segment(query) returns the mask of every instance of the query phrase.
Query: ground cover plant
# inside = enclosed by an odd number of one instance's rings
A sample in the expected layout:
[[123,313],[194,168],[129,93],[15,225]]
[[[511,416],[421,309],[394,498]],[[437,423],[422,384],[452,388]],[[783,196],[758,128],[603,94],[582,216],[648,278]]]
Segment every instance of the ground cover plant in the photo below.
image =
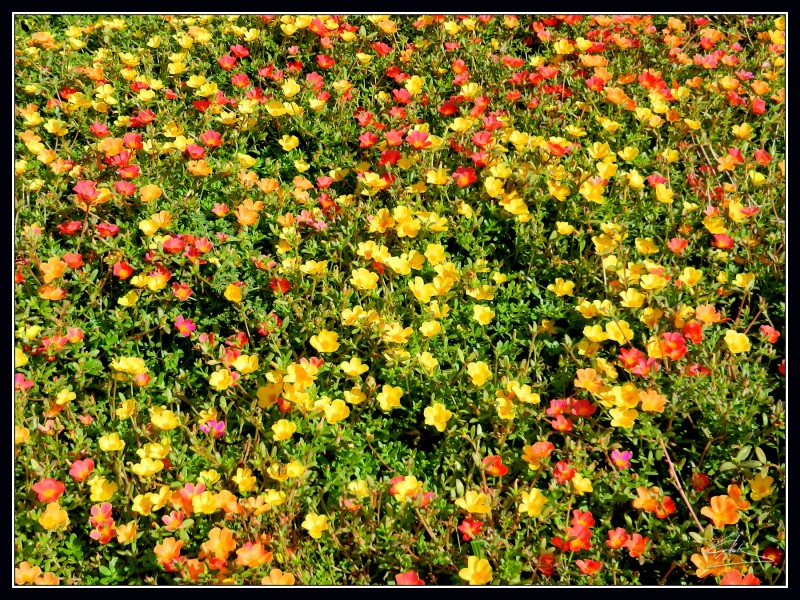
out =
[[785,457],[784,412],[785,19],[779,16],[401,15],[16,15],[15,20],[15,572],[17,584],[339,584],[752,585],[784,582]]

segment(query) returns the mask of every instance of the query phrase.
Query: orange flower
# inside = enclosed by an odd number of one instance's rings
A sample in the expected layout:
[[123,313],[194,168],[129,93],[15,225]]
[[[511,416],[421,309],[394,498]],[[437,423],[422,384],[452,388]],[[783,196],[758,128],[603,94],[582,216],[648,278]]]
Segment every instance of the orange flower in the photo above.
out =
[[737,484],[732,484],[728,486],[727,490],[729,498],[733,501],[736,506],[738,510],[746,510],[750,507],[750,503],[742,498],[742,493]]
[[728,567],[726,563],[731,562],[729,555],[723,550],[717,550],[704,547],[700,549],[700,553],[696,553],[691,556],[692,563],[697,567],[696,576],[700,578],[704,578],[709,575],[717,576],[725,572]]
[[37,566],[33,567],[26,561],[20,563],[18,567],[15,570],[15,583],[18,585],[22,585],[34,582],[42,573],[41,569]]
[[643,486],[637,487],[638,498],[633,501],[633,507],[637,509],[641,509],[647,512],[654,512],[658,503],[657,498],[659,495],[659,490],[657,487],[653,487],[649,490]]
[[174,563],[176,560],[180,558],[180,552],[184,542],[171,537],[164,539],[163,543],[154,547],[154,552],[158,558],[158,562],[168,570],[175,570]]
[[241,566],[248,568],[254,568],[262,565],[268,562],[272,559],[272,553],[268,551],[259,543],[254,544],[251,542],[246,542],[241,548],[236,551],[237,556],[236,563]]
[[284,573],[279,569],[275,568],[270,571],[270,575],[265,577],[261,581],[262,585],[292,585],[296,582],[294,576],[290,573]]
[[236,548],[236,544],[233,538],[233,532],[226,528],[221,529],[215,526],[209,533],[209,540],[201,545],[201,551],[198,557],[203,559],[211,555],[216,558],[226,560],[230,552]]
[[712,520],[714,527],[720,529],[726,525],[733,525],[739,521],[739,517],[737,504],[727,495],[713,496],[710,501],[711,507],[706,506],[701,509],[701,514]]
[[62,276],[67,265],[66,263],[57,257],[52,257],[46,262],[40,263],[39,268],[42,274],[44,283],[48,284]]

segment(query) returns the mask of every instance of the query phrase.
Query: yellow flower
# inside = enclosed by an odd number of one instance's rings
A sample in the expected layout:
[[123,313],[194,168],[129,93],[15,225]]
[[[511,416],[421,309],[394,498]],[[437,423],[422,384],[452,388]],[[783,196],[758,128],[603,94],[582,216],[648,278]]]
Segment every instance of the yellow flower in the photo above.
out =
[[578,473],[575,474],[571,481],[577,495],[581,496],[585,493],[593,491],[592,484],[590,479],[584,477]]
[[199,476],[203,479],[207,486],[210,486],[218,482],[220,478],[220,474],[216,470],[212,469],[207,471],[201,471]]
[[386,412],[390,411],[395,408],[400,407],[400,399],[405,392],[400,388],[386,384],[382,386],[382,390],[376,397],[382,410]]
[[364,268],[360,268],[353,271],[351,277],[350,281],[356,288],[364,290],[376,289],[379,277],[377,273],[371,272]]
[[243,375],[251,373],[257,370],[259,366],[259,358],[255,355],[240,355],[230,365]]
[[475,556],[468,556],[468,566],[459,571],[459,576],[463,579],[469,582],[469,585],[483,585],[492,581],[492,570],[489,562],[485,559],[480,559]]
[[28,442],[30,438],[30,431],[28,428],[22,427],[15,425],[15,445],[23,444]]
[[178,427],[179,422],[174,412],[163,407],[156,406],[150,408],[149,411],[152,424],[162,431],[167,431]]
[[369,370],[369,366],[362,363],[361,358],[355,357],[348,361],[342,362],[339,366],[346,375],[356,378]]
[[418,481],[415,476],[405,476],[402,481],[398,482],[395,486],[393,495],[396,500],[403,503],[408,501],[414,498],[421,492],[423,487],[422,482]]
[[753,287],[754,282],[757,275],[750,273],[738,273],[732,284],[750,291]]
[[215,390],[220,391],[224,390],[231,386],[234,382],[232,375],[228,369],[222,369],[213,373],[212,374],[209,379],[209,383]]
[[342,392],[346,401],[351,404],[356,405],[361,403],[366,400],[366,396],[359,387],[355,386],[351,390]]
[[574,282],[566,281],[561,278],[556,278],[555,283],[548,285],[547,289],[554,293],[558,296],[572,295],[575,286]]
[[731,353],[736,354],[746,352],[750,350],[751,345],[748,338],[745,334],[737,332],[733,330],[728,330],[725,335],[724,339],[727,346]]
[[38,520],[42,527],[49,530],[53,529],[64,523],[69,523],[67,512],[61,508],[58,502],[49,502],[44,511]]
[[314,513],[310,513],[306,515],[302,527],[308,531],[310,536],[315,539],[319,539],[324,531],[327,531],[329,528],[327,516],[323,515],[318,515]]
[[132,415],[135,410],[135,400],[131,398],[121,403],[116,409],[116,418],[121,420],[128,418]]
[[422,323],[419,330],[424,336],[428,337],[432,337],[440,333],[442,330],[441,324],[435,320],[431,320]]
[[703,272],[699,270],[692,267],[685,267],[679,279],[679,280],[689,287],[694,287],[700,280],[703,276]]
[[336,351],[339,347],[338,339],[338,335],[334,332],[326,330],[322,330],[319,334],[311,337],[310,343],[319,353],[328,353]]
[[479,305],[473,306],[473,319],[481,325],[486,325],[491,322],[495,315],[494,311],[487,307]]
[[656,199],[660,202],[668,204],[673,201],[674,192],[668,188],[663,183],[659,183],[656,187]]
[[232,481],[237,484],[240,492],[241,493],[252,491],[256,485],[256,477],[252,475],[252,471],[248,468],[238,468],[236,475],[232,477]]
[[482,387],[488,379],[492,377],[492,373],[489,369],[487,364],[483,361],[476,362],[471,362],[467,364],[467,372],[471,379],[471,382],[478,387]]
[[631,308],[640,308],[646,298],[646,296],[642,294],[635,288],[630,288],[618,295],[622,299],[621,306]]
[[102,437],[98,441],[99,448],[104,452],[115,451],[122,450],[125,446],[125,442],[119,438],[121,437],[115,432]]
[[281,90],[286,98],[290,98],[294,96],[300,92],[302,88],[299,86],[295,80],[290,78],[281,86]]
[[63,406],[67,404],[76,398],[76,394],[70,390],[65,390],[60,391],[57,396],[55,402],[59,406]]
[[450,411],[442,404],[437,402],[424,409],[425,424],[433,426],[440,432],[444,431],[447,423],[454,414]]
[[629,428],[633,426],[638,413],[635,409],[612,408],[609,412],[612,418],[611,425],[613,427]]
[[19,348],[15,348],[15,368],[19,368],[25,366],[29,360],[27,355]]
[[607,322],[605,329],[608,338],[613,340],[622,345],[633,339],[634,335],[628,323],[624,320]]
[[224,297],[228,300],[232,302],[241,302],[242,298],[242,294],[241,287],[233,284],[229,284],[226,288],[224,293]]
[[575,230],[573,226],[565,222],[560,222],[560,221],[556,223],[557,232],[561,235],[568,235],[572,234]]
[[103,502],[109,500],[116,492],[118,488],[117,484],[107,481],[103,476],[90,481],[90,488],[91,494],[89,499],[93,502]]
[[271,429],[274,433],[274,439],[277,441],[283,441],[289,439],[296,431],[297,427],[294,423],[284,419],[281,419],[272,425]]
[[533,488],[530,493],[522,491],[521,500],[518,510],[519,513],[525,513],[529,516],[533,517],[541,514],[543,505],[549,501],[546,498],[539,489]]
[[164,462],[158,459],[154,460],[150,458],[142,458],[140,463],[132,465],[131,470],[141,478],[149,477],[162,470],[164,466]]
[[471,514],[488,514],[491,510],[491,505],[488,497],[485,493],[481,493],[474,491],[468,491],[464,497],[455,500],[455,504]]
[[421,354],[418,359],[419,363],[427,370],[430,372],[438,366],[439,364],[438,360],[434,357],[433,357],[431,353],[426,351]]
[[771,494],[773,490],[772,486],[774,479],[769,476],[763,476],[759,473],[753,479],[749,481],[751,489],[750,498],[755,501],[757,501]]
[[330,424],[334,424],[347,418],[350,413],[349,407],[341,399],[336,399],[331,403],[323,407],[325,414],[326,421]]
[[299,140],[296,136],[292,135],[284,135],[278,141],[279,145],[283,148],[284,151],[288,152],[295,148],[299,145]]

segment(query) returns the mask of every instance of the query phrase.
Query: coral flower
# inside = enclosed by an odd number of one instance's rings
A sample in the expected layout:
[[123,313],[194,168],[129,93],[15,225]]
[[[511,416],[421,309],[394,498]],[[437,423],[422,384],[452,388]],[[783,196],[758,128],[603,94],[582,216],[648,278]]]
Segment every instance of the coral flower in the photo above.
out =
[[397,574],[395,577],[395,581],[398,586],[415,585],[425,585],[425,581],[419,577],[415,571],[411,570],[406,572]]
[[61,482],[51,478],[47,478],[31,486],[33,491],[37,493],[37,499],[41,502],[54,502],[62,495],[65,490],[65,485]]

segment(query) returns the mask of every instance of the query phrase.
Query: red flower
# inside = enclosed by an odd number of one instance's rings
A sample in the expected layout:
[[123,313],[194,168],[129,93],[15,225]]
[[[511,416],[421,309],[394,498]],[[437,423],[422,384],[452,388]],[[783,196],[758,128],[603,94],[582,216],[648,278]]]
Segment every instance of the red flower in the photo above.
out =
[[691,481],[694,490],[699,492],[706,488],[710,484],[710,480],[708,476],[704,473],[695,473],[692,477]]
[[482,462],[484,468],[490,475],[502,477],[508,473],[508,467],[503,464],[501,456],[497,455],[493,455],[484,458]]
[[664,356],[676,361],[681,359],[686,354],[687,350],[684,337],[678,332],[666,332],[661,336],[664,341],[661,346]]
[[563,485],[574,477],[576,469],[567,461],[560,460],[557,463],[553,469],[553,474],[557,482]]
[[761,553],[760,558],[769,561],[773,566],[778,567],[783,557],[783,552],[779,549],[774,548],[768,545]]
[[241,45],[239,44],[229,46],[230,52],[239,58],[245,58],[249,56],[249,50]]
[[589,559],[586,560],[580,559],[576,560],[576,564],[579,568],[582,574],[587,575],[591,575],[597,572],[602,566],[602,561],[598,561]]
[[470,517],[466,517],[459,526],[458,529],[462,534],[462,541],[469,541],[481,532],[483,526],[482,522],[474,520]]
[[133,132],[129,132],[123,136],[123,143],[126,147],[130,149],[135,150],[143,148],[142,135]]
[[78,268],[84,264],[81,254],[73,253],[67,253],[63,255],[62,259],[70,268],[74,269]]
[[119,227],[117,225],[109,223],[101,223],[96,226],[97,233],[101,237],[112,237],[116,235],[119,231]]
[[280,292],[282,294],[287,292],[290,290],[291,286],[289,282],[286,278],[278,277],[273,277],[269,284],[272,289],[276,292]]
[[334,66],[337,62],[330,56],[325,54],[317,55],[316,59],[319,66],[324,69],[328,69]]
[[639,350],[635,348],[621,348],[618,358],[623,366],[627,369],[629,369],[637,365],[639,360],[644,358],[644,354]]
[[412,570],[406,572],[395,575],[395,581],[397,585],[425,585],[424,579],[420,579],[416,572]]
[[703,334],[703,324],[695,320],[691,320],[684,325],[682,329],[683,334],[694,344],[698,344],[704,339]]
[[203,158],[205,155],[205,149],[200,146],[192,144],[187,144],[184,150],[189,157],[195,160]]
[[492,136],[490,132],[486,131],[481,131],[476,133],[472,136],[472,140],[474,144],[482,148],[488,145],[492,142]]
[[617,549],[625,546],[629,540],[631,538],[625,529],[618,527],[616,529],[608,531],[608,539],[606,542],[607,546],[612,549]]
[[372,45],[375,50],[380,56],[384,56],[392,52],[392,48],[386,44],[382,42],[376,42],[372,44]]
[[24,374],[20,373],[15,373],[15,391],[24,391],[34,386],[34,382],[31,380],[27,380]]

